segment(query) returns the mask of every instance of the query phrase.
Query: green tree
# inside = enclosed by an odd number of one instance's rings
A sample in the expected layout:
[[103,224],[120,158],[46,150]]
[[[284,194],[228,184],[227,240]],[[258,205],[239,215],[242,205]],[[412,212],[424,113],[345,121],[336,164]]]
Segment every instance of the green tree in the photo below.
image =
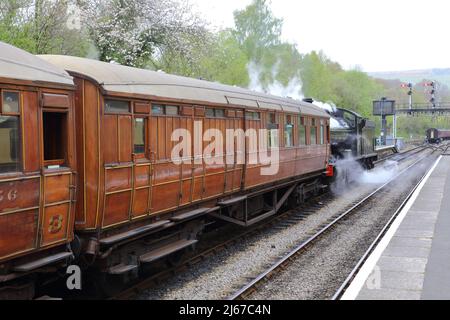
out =
[[300,64],[301,57],[295,45],[281,41],[281,36],[283,20],[274,16],[269,6],[270,2],[266,0],[254,0],[251,4],[242,10],[234,12],[234,18],[236,27],[233,33],[241,48],[247,56],[249,63],[250,78],[254,84],[263,90],[268,91],[270,84],[279,83],[286,86],[295,78],[299,78]]
[[305,96],[313,98],[320,101],[332,101],[336,103],[338,98],[334,90],[335,86],[334,79],[336,74],[342,72],[342,68],[338,64],[334,63],[325,56],[323,52],[318,52],[312,51],[312,52],[304,56],[301,63],[301,76],[303,84],[303,91]]
[[74,4],[72,0],[11,0],[0,3],[0,40],[16,46],[35,54],[63,54],[84,56],[87,51],[89,44],[83,31],[78,29],[73,29],[69,28],[68,23]]
[[33,36],[33,25],[32,21],[29,21],[23,11],[30,5],[30,0],[11,0],[9,1],[4,1],[0,2],[0,40],[28,51],[33,52],[35,51],[35,42]]
[[372,116],[373,100],[377,99],[382,91],[382,87],[380,86],[371,78],[365,73],[358,70],[351,70],[343,72],[342,71],[337,74],[335,82],[336,94],[338,98],[337,102],[338,104],[355,111],[367,117]]
[[247,67],[248,62],[247,57],[240,47],[236,40],[229,30],[224,30],[216,34],[210,33],[202,41],[192,45],[189,51],[182,52],[174,51],[165,51],[165,53],[152,61],[152,66],[157,69],[170,73],[212,81],[216,81],[221,83],[246,87],[249,82]]
[[248,86],[249,82],[249,78],[247,70],[248,59],[247,56],[241,48],[238,43],[229,30],[226,30],[219,33],[208,50],[203,50],[203,58],[199,63],[200,72],[206,79],[232,85],[244,87]]
[[234,34],[237,40],[248,57],[258,64],[263,60],[267,52],[266,49],[273,46],[279,45],[282,41],[280,40],[283,21],[275,17],[274,16],[269,7],[267,0],[255,0],[243,10],[237,11],[234,12],[235,29]]

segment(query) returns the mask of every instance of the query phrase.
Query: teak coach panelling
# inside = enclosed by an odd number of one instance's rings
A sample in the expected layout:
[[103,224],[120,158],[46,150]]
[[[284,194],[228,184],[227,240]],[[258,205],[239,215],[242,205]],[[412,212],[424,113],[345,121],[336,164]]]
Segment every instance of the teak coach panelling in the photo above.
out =
[[[77,194],[76,228],[81,229],[90,229],[96,227],[101,205],[100,199],[101,187],[100,183],[102,171],[100,153],[100,111],[99,106],[100,96],[97,87],[90,82],[83,79],[75,78],[74,81],[77,89],[75,95],[75,105],[77,124],[76,128],[77,142],[78,184],[79,188]],[[106,148],[112,144],[106,144]]]
[[[0,175],[0,190],[3,196],[0,205],[0,262],[9,259],[22,256],[26,253],[36,252],[70,242],[73,238],[73,231],[74,207],[71,200],[75,187],[73,179],[73,175],[76,170],[73,132],[74,124],[72,100],[73,91],[65,89],[54,89],[23,85],[0,84],[0,89],[13,90],[19,92],[20,108],[20,160],[21,168],[18,172]],[[67,113],[67,161],[64,168],[52,171],[45,168],[45,163],[43,157],[42,112],[48,107],[65,109]],[[55,216],[58,220],[53,229],[51,222]]]
[[[76,82],[77,138],[84,143],[78,143],[77,150],[79,169],[78,183],[81,187],[77,200],[77,229],[82,230],[93,230],[99,228],[111,228],[134,220],[157,215],[198,202],[216,198],[244,189],[248,189],[324,169],[327,162],[328,144],[320,145],[297,146],[297,114],[292,116],[295,122],[293,135],[296,147],[280,148],[280,172],[273,176],[260,175],[261,163],[252,165],[236,164],[237,148],[233,157],[235,163],[225,164],[206,165],[202,154],[194,154],[195,134],[191,135],[192,149],[192,163],[179,165],[172,162],[171,153],[176,143],[170,140],[173,130],[179,128],[195,133],[194,121],[199,121],[202,126],[202,131],[198,132],[200,137],[210,128],[218,129],[222,134],[226,146],[226,129],[266,129],[268,111],[256,110],[262,114],[259,121],[244,119],[244,108],[230,110],[221,106],[226,112],[224,118],[205,118],[205,107],[172,101],[163,101],[128,98],[122,95],[116,97],[112,94],[105,96],[98,85],[86,78],[79,77],[75,74]],[[133,117],[146,118],[146,140],[145,153],[141,155],[133,155]],[[130,102],[130,109],[128,113],[106,113],[104,107],[105,98],[124,100]],[[165,103],[180,106],[179,116],[151,115],[151,103]],[[279,141],[283,142],[284,113],[277,112],[280,134]],[[227,153],[212,155],[226,160]],[[204,149],[210,142],[199,141]],[[203,159],[200,164],[193,163],[195,158]],[[309,143],[309,125],[306,130]]]

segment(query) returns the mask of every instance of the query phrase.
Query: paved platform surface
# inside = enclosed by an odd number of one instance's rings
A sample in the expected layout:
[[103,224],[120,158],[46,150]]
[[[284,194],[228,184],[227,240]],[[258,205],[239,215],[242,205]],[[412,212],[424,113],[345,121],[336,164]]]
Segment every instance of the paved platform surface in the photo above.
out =
[[412,199],[405,209],[405,214],[401,213],[391,228],[396,230],[389,230],[379,246],[385,239],[384,248],[377,248],[373,253],[375,257],[370,264],[369,259],[358,274],[342,299],[375,300],[393,300],[404,299],[409,300],[450,299],[450,156],[443,156],[435,166],[433,170],[418,192],[417,197]]

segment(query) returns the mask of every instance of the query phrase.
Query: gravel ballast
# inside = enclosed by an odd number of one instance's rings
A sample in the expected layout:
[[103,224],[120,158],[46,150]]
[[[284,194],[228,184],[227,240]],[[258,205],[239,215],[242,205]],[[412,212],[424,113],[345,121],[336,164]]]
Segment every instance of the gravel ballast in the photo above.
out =
[[[375,189],[392,174],[392,169],[375,168],[372,172],[362,174],[362,182],[342,192],[334,199],[296,224],[287,227],[273,228],[262,233],[246,238],[239,242],[193,266],[157,287],[151,288],[140,294],[139,299],[166,299],[175,300],[179,299],[196,300],[221,299],[226,298],[250,279],[267,268],[271,263],[308,238],[312,232],[333,216],[346,209],[349,205]],[[400,200],[400,194],[410,185],[403,179],[398,191],[388,195],[383,203],[374,208],[374,212],[365,214],[349,224],[343,223],[305,254],[289,268],[289,272],[284,272],[267,283],[265,290],[260,291],[251,298],[262,299],[322,299],[329,298],[345,278],[366,249],[366,245],[376,234],[381,221],[386,218],[393,203]],[[399,166],[405,167],[413,161],[407,160]]]

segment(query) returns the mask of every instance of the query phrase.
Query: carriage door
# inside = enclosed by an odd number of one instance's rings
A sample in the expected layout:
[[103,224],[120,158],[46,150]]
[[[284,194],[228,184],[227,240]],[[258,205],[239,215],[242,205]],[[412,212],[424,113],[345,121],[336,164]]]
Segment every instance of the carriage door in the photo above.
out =
[[70,101],[68,95],[43,94],[43,108],[41,116],[41,136],[42,134],[41,145],[42,155],[44,167],[42,171],[42,199],[41,207],[43,208],[41,222],[41,246],[46,246],[62,242],[71,237],[70,230],[70,226],[72,206],[72,193],[74,190],[74,178],[72,168],[71,159],[73,159],[73,144],[71,143],[71,118]]
[[132,219],[137,219],[145,216],[151,213],[151,202],[152,168],[152,161],[154,161],[154,156],[150,153],[149,140],[150,135],[149,124],[150,104],[146,103],[136,102],[134,104],[133,117],[133,130],[132,134],[133,140],[133,184],[132,207]]

